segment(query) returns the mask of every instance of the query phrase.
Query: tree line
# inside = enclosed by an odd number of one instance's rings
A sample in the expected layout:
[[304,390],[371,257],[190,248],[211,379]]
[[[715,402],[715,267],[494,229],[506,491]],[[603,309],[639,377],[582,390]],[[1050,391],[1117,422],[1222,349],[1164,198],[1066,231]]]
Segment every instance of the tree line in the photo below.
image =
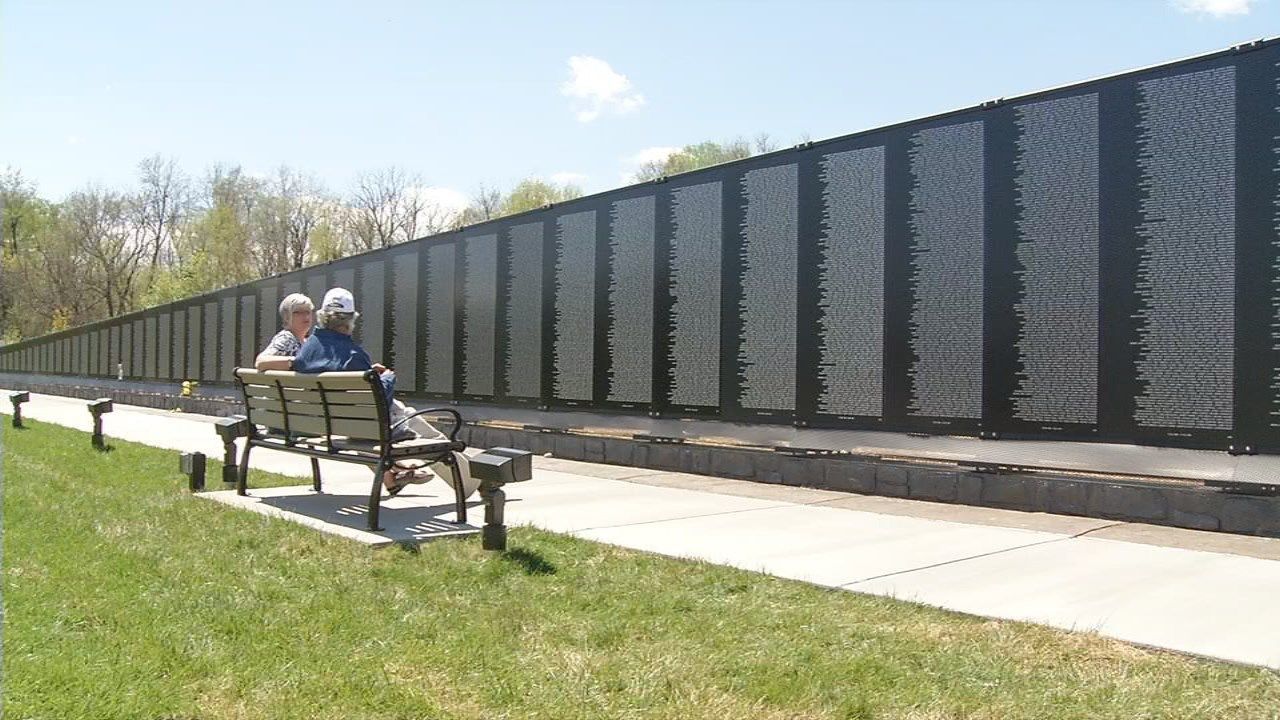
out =
[[[134,186],[120,189],[88,184],[57,203],[44,198],[18,168],[0,172],[0,345],[355,254],[576,198],[582,194],[580,187],[529,177],[506,191],[482,184],[462,210],[442,205],[425,192],[420,175],[396,166],[359,174],[346,193],[333,193],[314,177],[291,167],[281,167],[268,177],[254,177],[235,165],[214,165],[197,177],[187,175],[172,158],[155,155],[138,162]],[[750,143],[744,140],[698,143],[642,165],[631,179],[639,183],[776,149],[765,135]]]

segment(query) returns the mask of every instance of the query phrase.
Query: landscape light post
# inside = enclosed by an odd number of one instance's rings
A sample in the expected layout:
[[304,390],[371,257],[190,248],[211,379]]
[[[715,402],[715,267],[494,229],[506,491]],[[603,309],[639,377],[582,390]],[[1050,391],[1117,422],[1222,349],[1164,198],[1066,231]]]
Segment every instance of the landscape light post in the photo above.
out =
[[13,406],[12,426],[15,428],[22,428],[21,405],[29,400],[29,391],[14,391],[9,393],[9,398]]

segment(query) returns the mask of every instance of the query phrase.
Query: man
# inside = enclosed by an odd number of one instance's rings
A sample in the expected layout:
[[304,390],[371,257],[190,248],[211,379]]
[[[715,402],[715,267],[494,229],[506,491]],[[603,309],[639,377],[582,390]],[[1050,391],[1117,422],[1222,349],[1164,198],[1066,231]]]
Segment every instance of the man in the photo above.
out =
[[[298,352],[292,368],[301,373],[373,370],[377,372],[387,399],[392,423],[413,413],[414,409],[405,406],[394,398],[395,373],[379,363],[374,363],[368,353],[351,338],[358,315],[352,293],[342,288],[332,288],[326,294],[316,314],[317,325]],[[409,467],[396,467],[384,476],[384,485],[393,496],[409,484],[426,482],[431,477],[425,470]],[[445,435],[420,418],[413,418],[401,425],[404,435],[397,434],[396,439],[422,437],[444,440]],[[471,477],[468,458],[463,454],[455,452],[454,457],[467,497],[477,489],[479,483]],[[452,479],[453,475],[437,463],[432,466],[438,475]]]
[[293,370],[294,358],[311,329],[314,321],[314,305],[309,297],[300,293],[291,293],[281,301],[278,310],[284,328],[275,334],[255,360],[255,369],[260,371],[271,370]]

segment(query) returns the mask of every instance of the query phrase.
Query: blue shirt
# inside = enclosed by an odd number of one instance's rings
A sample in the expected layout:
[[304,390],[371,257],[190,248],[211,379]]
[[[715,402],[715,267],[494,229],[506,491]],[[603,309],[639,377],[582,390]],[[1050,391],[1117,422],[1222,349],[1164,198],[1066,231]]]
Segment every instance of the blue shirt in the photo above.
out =
[[[301,346],[295,358],[294,367],[296,372],[312,374],[325,372],[370,370],[373,362],[367,352],[355,342],[350,335],[317,327]],[[393,398],[395,378],[394,372],[388,370],[379,376],[389,408]]]

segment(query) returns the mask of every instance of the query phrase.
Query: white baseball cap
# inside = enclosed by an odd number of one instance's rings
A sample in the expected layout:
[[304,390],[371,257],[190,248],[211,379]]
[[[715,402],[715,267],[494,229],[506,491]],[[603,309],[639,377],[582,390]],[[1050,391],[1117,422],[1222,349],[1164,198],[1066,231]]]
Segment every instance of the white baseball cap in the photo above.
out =
[[342,288],[332,288],[326,292],[321,305],[321,309],[328,312],[347,313],[356,313],[355,305],[353,296],[351,292]]

